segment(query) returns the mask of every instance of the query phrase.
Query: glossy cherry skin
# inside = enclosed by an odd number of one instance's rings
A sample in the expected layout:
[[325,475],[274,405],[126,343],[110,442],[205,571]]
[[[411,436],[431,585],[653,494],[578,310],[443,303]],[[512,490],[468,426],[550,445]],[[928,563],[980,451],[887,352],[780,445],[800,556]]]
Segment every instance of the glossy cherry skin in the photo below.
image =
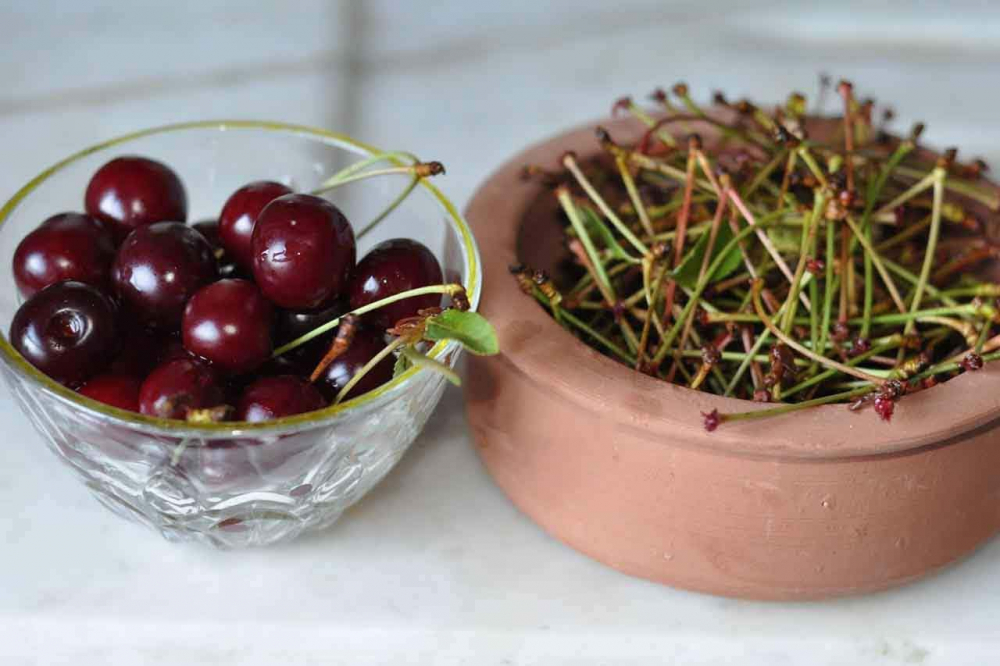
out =
[[108,225],[120,241],[137,227],[164,221],[186,222],[187,218],[187,196],[180,178],[166,165],[147,158],[135,156],[124,156],[112,160],[100,168],[91,179],[85,192],[85,209],[87,213]]
[[104,224],[87,215],[76,213],[61,213],[48,218],[37,228],[22,239],[15,252],[13,260],[13,270],[15,281],[22,295],[28,297],[45,287],[64,280],[73,280],[93,285],[105,289],[108,285],[111,264],[115,256],[115,243],[113,235]]
[[252,234],[256,219],[264,208],[274,199],[292,193],[291,189],[280,183],[272,181],[255,181],[237,190],[226,202],[219,217],[219,228],[220,240],[234,260],[247,270],[251,270],[253,265]]
[[246,388],[237,406],[236,419],[241,421],[261,422],[321,409],[327,404],[322,394],[311,384],[303,379],[290,375],[261,378]]
[[348,311],[347,302],[339,299],[328,306],[315,310],[300,311],[280,310],[277,315],[277,331],[276,338],[282,344],[289,342],[344,314]]
[[51,285],[41,290],[20,306],[12,321],[9,337],[12,344],[31,364],[53,379],[69,386],[77,386],[107,367],[118,351],[121,343],[119,329],[116,319],[118,310],[113,300],[95,287],[78,282],[67,281]]
[[116,291],[124,304],[143,324],[172,331],[179,327],[185,306],[189,298],[204,285],[214,281],[217,276],[217,264],[209,243],[202,234],[186,224],[174,222],[162,222],[138,228],[126,239],[120,248],[112,268],[112,280]]
[[228,373],[242,374],[254,371],[267,361],[272,351],[272,339],[273,307],[253,283],[245,280],[227,279],[207,285],[197,292],[186,305],[181,328],[184,345],[187,350],[210,361],[213,365]]
[[[394,239],[378,244],[360,261],[351,277],[348,289],[351,310],[408,290],[442,283],[442,269],[431,251],[419,242],[409,239]],[[441,294],[429,294],[405,299],[382,307],[364,316],[366,320],[383,328],[389,328],[395,325],[399,320],[417,315],[419,310],[441,305]]]
[[238,265],[222,244],[220,236],[218,223],[214,220],[204,220],[190,225],[203,235],[212,247],[213,253],[217,261],[219,278],[238,278],[245,279],[250,277],[250,271]]
[[257,218],[252,234],[253,267],[254,279],[269,300],[281,307],[296,310],[316,309],[336,299],[345,287],[356,258],[354,233],[346,217],[330,202],[315,196],[300,194],[289,194],[276,199],[266,206]]
[[[339,392],[362,367],[386,346],[382,332],[377,329],[362,329],[357,332],[348,350],[332,362],[320,376],[317,386],[331,402]],[[369,391],[392,379],[395,360],[390,354],[370,370],[351,390],[344,399],[351,399]],[[316,359],[317,363],[329,346],[331,338],[326,338],[326,344],[319,355]]]
[[190,410],[215,407],[224,404],[224,394],[217,374],[206,362],[192,358],[175,358],[160,365],[142,382],[139,393],[139,410],[142,414],[163,418],[184,420]]
[[78,390],[79,393],[92,399],[121,409],[135,412],[139,412],[139,393],[141,381],[135,376],[106,373],[93,378]]

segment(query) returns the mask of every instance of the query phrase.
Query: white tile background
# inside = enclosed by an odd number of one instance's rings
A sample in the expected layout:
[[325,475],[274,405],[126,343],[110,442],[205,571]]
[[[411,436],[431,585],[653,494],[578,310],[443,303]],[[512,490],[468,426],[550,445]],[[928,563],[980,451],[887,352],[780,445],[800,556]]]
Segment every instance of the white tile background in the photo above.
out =
[[[458,392],[449,392],[432,425],[386,482],[330,532],[264,551],[221,554],[167,543],[106,513],[57,463],[0,389],[0,664],[344,663],[541,664],[983,664],[1000,652],[1000,543],[993,542],[961,566],[906,589],[861,599],[795,606],[728,601],[668,590],[610,572],[550,540],[509,506],[483,473],[470,447]],[[853,79],[859,92],[896,105],[903,128],[916,119],[928,121],[927,142],[961,147],[1000,165],[1000,6],[986,2],[785,2],[597,0],[477,2],[333,1],[107,1],[7,0],[0,8],[0,197],[6,197],[37,172],[77,148],[141,127],[208,117],[265,118],[325,126],[387,148],[404,147],[446,163],[450,172],[441,185],[461,206],[491,169],[519,148],[561,128],[604,115],[613,99],[685,80],[703,100],[715,88],[772,102],[792,88],[812,94],[819,70]]]

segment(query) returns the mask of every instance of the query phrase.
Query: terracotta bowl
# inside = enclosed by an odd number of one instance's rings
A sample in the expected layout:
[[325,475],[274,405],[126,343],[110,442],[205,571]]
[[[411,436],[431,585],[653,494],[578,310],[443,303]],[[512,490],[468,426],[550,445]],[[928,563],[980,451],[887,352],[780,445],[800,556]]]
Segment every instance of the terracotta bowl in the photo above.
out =
[[[723,424],[714,434],[704,431],[700,412],[753,409],[753,403],[694,391],[641,375],[593,350],[556,324],[544,310],[522,294],[506,268],[517,261],[550,268],[562,254],[550,194],[539,185],[520,181],[520,169],[528,163],[555,167],[562,152],[574,149],[582,158],[599,153],[592,124],[529,148],[494,173],[477,192],[465,213],[483,250],[486,281],[481,310],[497,327],[502,351],[498,357],[469,359],[467,408],[479,454],[496,482],[522,511],[564,543],[625,573],[682,588],[735,597],[762,599],[813,599],[881,590],[923,577],[963,557],[1000,530],[1000,364],[902,399],[891,424],[882,423],[870,409],[851,414],[843,405],[826,406],[776,418]],[[604,122],[618,139],[635,139],[635,122]]]

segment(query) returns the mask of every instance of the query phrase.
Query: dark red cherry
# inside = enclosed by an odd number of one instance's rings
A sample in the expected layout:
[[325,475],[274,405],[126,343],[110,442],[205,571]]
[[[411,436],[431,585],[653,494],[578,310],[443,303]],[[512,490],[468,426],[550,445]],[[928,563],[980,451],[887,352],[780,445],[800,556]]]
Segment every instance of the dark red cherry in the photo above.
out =
[[276,199],[266,206],[257,218],[252,234],[253,271],[255,280],[268,299],[283,308],[302,310],[319,308],[335,299],[345,287],[356,258],[355,241],[353,231],[347,219],[336,206],[321,198],[302,194],[289,194]]
[[219,217],[219,231],[221,241],[235,261],[246,269],[251,270],[253,265],[252,234],[255,222],[262,210],[274,199],[292,193],[291,189],[280,183],[272,181],[256,181],[237,190],[226,202]]
[[244,279],[250,277],[250,271],[236,264],[231,255],[227,252],[220,239],[218,223],[213,220],[204,220],[191,225],[204,236],[211,246],[217,261],[219,278],[239,278]]
[[139,409],[142,414],[156,417],[182,420],[186,418],[189,410],[215,407],[224,404],[224,395],[217,373],[206,363],[200,360],[191,358],[175,358],[160,365],[143,381],[139,393]]
[[261,422],[321,409],[327,405],[321,393],[309,382],[291,375],[284,375],[260,379],[246,388],[239,402],[236,413],[236,420],[255,422]]
[[197,290],[217,277],[216,261],[209,243],[202,234],[186,224],[175,222],[161,222],[138,228],[127,238],[120,248],[112,269],[112,279],[117,293],[129,310],[139,317],[143,324],[169,330],[179,327],[186,302]]
[[139,412],[139,392],[141,381],[134,376],[113,374],[109,373],[96,376],[87,382],[78,392],[94,400],[125,410]]
[[298,338],[326,323],[343,315],[348,311],[347,303],[342,300],[336,300],[332,305],[316,310],[301,311],[279,310],[277,317],[277,340],[283,344]]
[[272,352],[272,306],[251,281],[228,278],[205,286],[192,297],[186,306],[181,328],[185,349],[208,360],[224,371],[235,374],[251,373],[266,362]]
[[13,270],[15,281],[22,295],[28,297],[45,287],[60,281],[73,280],[104,288],[108,286],[110,269],[115,253],[114,237],[104,224],[89,216],[77,213],[61,213],[48,218],[36,229],[23,238],[15,252],[13,260]]
[[221,242],[218,221],[207,219],[193,223],[191,226],[204,236],[209,243],[217,259],[221,259],[225,254],[225,249]]
[[[417,241],[409,239],[394,239],[378,244],[360,261],[351,277],[348,289],[351,310],[408,290],[442,283],[442,271],[438,262],[429,249]],[[385,306],[367,315],[365,319],[382,328],[390,328],[401,319],[416,316],[419,310],[441,305],[441,294],[429,294],[405,299]]]
[[113,300],[95,287],[78,282],[67,281],[57,283],[42,289],[20,306],[13,319],[9,336],[12,344],[31,364],[53,379],[69,386],[76,386],[105,369],[118,351],[120,344],[119,328],[116,322],[117,308]]
[[120,323],[121,337],[124,342],[122,349],[111,364],[108,370],[109,374],[133,376],[141,380],[155,367],[165,360],[166,351],[171,344],[181,345],[175,338],[144,327],[133,322],[129,322],[127,317],[122,317]]
[[[320,376],[317,386],[329,400],[333,400],[339,392],[361,368],[386,346],[383,333],[377,329],[362,329],[357,332],[348,350],[332,362]],[[391,354],[373,367],[351,390],[344,399],[351,399],[369,391],[392,379],[395,361]],[[327,343],[322,351],[328,349],[331,338],[326,338]],[[321,352],[316,364],[322,356]]]
[[187,218],[187,197],[183,185],[177,175],[166,165],[144,157],[126,156],[114,159],[102,166],[91,178],[85,193],[85,208],[87,213],[108,225],[120,241],[137,227],[164,221],[186,222]]

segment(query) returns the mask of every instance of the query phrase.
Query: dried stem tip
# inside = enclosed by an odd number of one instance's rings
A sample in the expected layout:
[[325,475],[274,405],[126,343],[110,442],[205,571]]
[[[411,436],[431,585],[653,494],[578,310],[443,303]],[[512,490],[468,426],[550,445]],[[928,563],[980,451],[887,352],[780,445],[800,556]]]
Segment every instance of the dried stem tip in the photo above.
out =
[[436,161],[429,161],[431,162],[418,163],[414,168],[415,175],[419,177],[428,177],[438,175],[442,175],[446,173],[444,165],[440,162]]
[[357,331],[360,319],[356,316],[350,314],[343,317],[338,327],[337,332],[329,349],[310,375],[310,382],[315,382],[331,363],[348,350],[353,341],[355,335]]

